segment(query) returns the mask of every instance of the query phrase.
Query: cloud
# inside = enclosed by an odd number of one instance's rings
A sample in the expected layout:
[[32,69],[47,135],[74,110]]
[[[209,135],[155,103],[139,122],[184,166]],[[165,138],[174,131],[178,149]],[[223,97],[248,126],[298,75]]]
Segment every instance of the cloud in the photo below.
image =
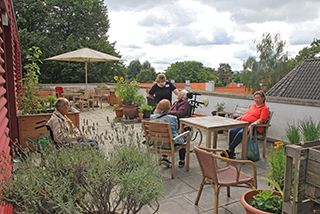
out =
[[171,3],[175,1],[173,0],[164,0],[160,1],[148,0],[120,0],[122,1],[116,0],[104,0],[104,1],[108,8],[110,11],[110,9],[115,11],[126,10],[132,10],[136,11],[140,10],[144,10],[152,8],[160,4]]
[[266,1],[248,0],[217,0],[213,1],[209,0],[200,0],[204,3],[223,11],[228,11],[232,13],[232,17],[235,22],[242,23],[251,23],[255,22],[258,23],[270,21],[278,21],[297,22],[304,21],[312,19],[319,17],[319,12],[320,2],[317,0],[304,0],[306,1],[294,0],[289,1],[285,0],[270,0]]
[[147,16],[142,19],[137,23],[141,26],[148,27],[163,26],[161,27],[165,26],[168,26],[170,24],[168,20],[166,18],[158,17],[154,15],[147,15]]
[[290,37],[289,38],[289,44],[294,45],[309,45],[314,39],[318,39],[320,38],[320,34],[319,29],[320,25],[316,26],[316,25],[312,26],[308,26],[310,27],[304,26],[306,27],[301,27],[298,29],[292,30],[296,33],[292,33]]
[[140,49],[143,47],[133,44],[129,44],[131,45],[126,45],[122,46],[125,48],[134,49]]
[[199,35],[196,30],[195,30],[190,27],[178,27],[173,29],[166,32],[161,33],[161,32],[153,34],[146,40],[149,44],[158,46],[159,45],[165,45],[170,44],[177,43],[188,46],[196,46],[217,45],[227,45],[232,43],[233,41],[233,36],[228,35],[226,31],[223,29],[219,28],[214,30],[214,31],[209,38]]
[[242,51],[235,52],[234,55],[235,58],[240,60],[242,61],[246,60],[249,56],[253,56],[256,54],[252,51],[246,50],[240,50]]
[[256,56],[255,40],[259,40],[264,32],[269,32],[273,35],[280,33],[282,39],[287,41],[286,51],[293,57],[305,46],[311,43],[314,38],[319,38],[320,18],[320,1],[316,0],[270,0],[266,1],[248,0],[165,0],[160,1],[148,0],[121,0],[105,0],[109,10],[108,13],[111,26],[108,33],[111,41],[116,41],[116,47],[127,61],[139,58],[143,61],[148,60],[159,72],[175,61],[194,60],[201,62],[205,65],[218,67],[219,63],[226,62],[236,69],[241,69],[244,60],[249,56]]
[[229,35],[228,34],[224,29],[218,29],[214,31],[213,36],[213,44],[222,45],[227,45],[232,43],[234,39],[233,36]]

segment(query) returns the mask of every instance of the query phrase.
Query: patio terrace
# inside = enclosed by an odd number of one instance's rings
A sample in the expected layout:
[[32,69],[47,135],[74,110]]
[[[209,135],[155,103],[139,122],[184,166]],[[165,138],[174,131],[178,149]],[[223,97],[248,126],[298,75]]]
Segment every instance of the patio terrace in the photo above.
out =
[[[213,212],[213,189],[209,185],[204,188],[202,195],[200,199],[199,206],[195,206],[194,203],[202,178],[201,171],[194,153],[191,153],[190,158],[190,171],[186,172],[184,168],[178,168],[175,180],[170,178],[170,169],[161,166],[161,174],[163,175],[164,185],[163,191],[159,200],[160,208],[157,213],[166,214],[170,213],[179,214],[194,214],[199,213],[204,214]],[[232,213],[237,214],[245,212],[240,202],[241,195],[249,189],[233,187],[235,188],[231,188],[231,197],[228,199],[226,192],[226,188],[222,188],[220,192],[219,203],[219,213],[224,214],[230,214]],[[106,118],[114,119],[115,115],[111,106],[105,103],[103,107],[104,108],[81,112],[80,117],[82,123],[83,119],[90,121],[89,124],[94,122],[99,124],[98,126],[99,130],[103,130],[111,128]],[[267,184],[262,178],[267,177],[268,164],[266,159],[261,158],[261,160],[255,163],[257,167],[258,183],[258,189],[270,189]],[[218,148],[227,148],[226,141],[227,136],[224,134],[219,134],[218,139]],[[146,205],[140,213],[148,214],[153,212]],[[136,130],[142,132],[141,123],[136,123],[134,126]],[[261,145],[259,149],[263,149]],[[240,157],[239,153],[236,157]],[[245,168],[245,170],[249,170],[249,168]]]

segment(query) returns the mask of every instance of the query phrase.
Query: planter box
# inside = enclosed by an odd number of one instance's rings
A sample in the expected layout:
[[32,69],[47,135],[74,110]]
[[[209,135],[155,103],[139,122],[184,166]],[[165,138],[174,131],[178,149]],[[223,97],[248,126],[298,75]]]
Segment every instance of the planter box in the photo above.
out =
[[[19,135],[19,139],[20,145],[24,148],[28,147],[28,138],[30,138],[33,140],[37,140],[40,136],[47,135],[47,130],[45,127],[37,129],[35,129],[35,128],[40,125],[35,123],[45,120],[49,120],[52,114],[53,113],[46,113],[27,115],[21,115],[19,112],[17,118],[18,116]],[[73,108],[72,107],[72,112],[68,113],[68,115],[67,115],[77,127],[80,127],[80,116],[79,111]]]
[[312,142],[306,143],[302,145],[289,145],[285,147],[286,155],[286,164],[285,175],[284,192],[283,213],[312,213],[315,209],[317,214],[320,210],[320,175],[319,171],[320,167],[320,141]]

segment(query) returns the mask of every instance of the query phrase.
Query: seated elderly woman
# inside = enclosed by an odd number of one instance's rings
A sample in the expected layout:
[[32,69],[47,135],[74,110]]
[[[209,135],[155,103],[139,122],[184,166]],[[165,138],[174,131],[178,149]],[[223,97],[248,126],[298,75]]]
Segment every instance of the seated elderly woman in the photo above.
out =
[[177,116],[179,118],[187,117],[189,112],[190,106],[187,96],[188,91],[184,89],[178,93],[177,100],[172,106],[169,112],[169,114]]
[[[270,113],[269,109],[266,105],[265,102],[266,98],[264,92],[262,91],[256,91],[253,96],[254,100],[255,103],[251,105],[248,111],[244,113],[245,114],[235,119],[250,123],[249,127],[248,128],[250,134],[252,135],[252,131],[255,126],[255,125],[259,124],[264,123],[266,122],[268,118]],[[229,147],[227,151],[230,158],[234,159],[235,157],[235,148],[241,143],[243,130],[242,128],[234,128],[236,129],[231,129],[229,133]],[[261,133],[263,131],[262,128],[257,128],[257,132]],[[220,155],[224,156],[224,152]]]
[[65,98],[58,98],[55,104],[55,110],[52,115],[50,119],[48,120],[47,125],[51,128],[53,136],[55,143],[60,144],[79,142],[83,141],[84,136],[82,134],[78,128],[72,122],[67,116],[67,114],[69,110],[69,101]]
[[[157,105],[155,111],[153,115],[151,115],[151,120],[155,120],[158,119],[169,123],[171,127],[172,132],[172,136],[175,137],[178,135],[178,121],[176,116],[168,114],[171,106],[170,101],[166,99],[162,99]],[[185,162],[185,155],[186,151],[184,147],[179,150],[179,167],[181,168],[184,166]],[[163,156],[160,163],[170,166],[171,163],[167,156]],[[181,138],[180,137],[176,143],[179,144],[183,144],[185,143],[183,139]]]

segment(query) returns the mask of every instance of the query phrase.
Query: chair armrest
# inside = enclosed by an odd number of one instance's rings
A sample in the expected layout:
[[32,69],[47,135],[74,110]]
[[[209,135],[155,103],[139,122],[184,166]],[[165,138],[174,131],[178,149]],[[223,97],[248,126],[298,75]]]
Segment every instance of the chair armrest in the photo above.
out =
[[[252,175],[253,175],[255,179],[257,175],[257,171],[256,166],[253,161],[247,160],[239,160],[231,159],[224,157],[216,156],[212,158],[218,159],[227,163],[227,165],[249,165],[252,169]],[[239,170],[237,167],[237,179],[239,178],[239,174],[241,170],[241,166]]]
[[256,127],[260,127],[267,128],[271,126],[270,124],[257,124]]
[[200,147],[198,146],[199,149],[204,150],[208,152],[210,152],[215,153],[220,152],[224,153],[227,158],[229,158],[229,156],[226,150],[224,149],[217,148],[215,149],[210,148]]
[[182,133],[173,138],[174,141],[177,141],[178,139],[188,135],[190,132],[191,131],[186,131]]
[[225,112],[228,117],[231,117],[233,114],[233,112]]

